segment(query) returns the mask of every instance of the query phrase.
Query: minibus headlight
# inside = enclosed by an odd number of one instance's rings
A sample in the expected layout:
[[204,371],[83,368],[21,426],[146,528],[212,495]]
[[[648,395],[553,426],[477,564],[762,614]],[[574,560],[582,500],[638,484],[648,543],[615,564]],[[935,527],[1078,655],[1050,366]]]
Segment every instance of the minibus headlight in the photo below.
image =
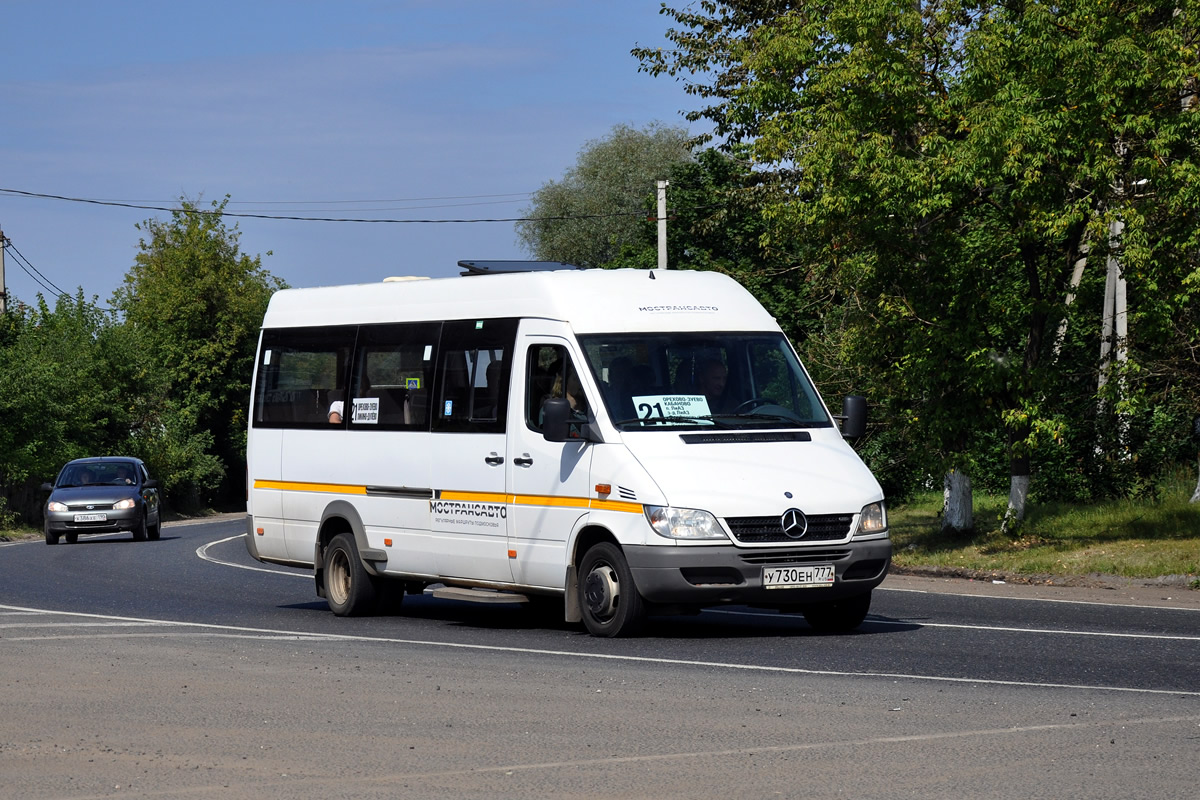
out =
[[885,505],[883,500],[863,507],[860,513],[859,528],[858,533],[862,535],[887,533],[887,523]]
[[644,509],[647,520],[658,535],[668,538],[697,540],[706,539],[727,539],[725,532],[712,514],[702,510],[652,506],[645,506]]

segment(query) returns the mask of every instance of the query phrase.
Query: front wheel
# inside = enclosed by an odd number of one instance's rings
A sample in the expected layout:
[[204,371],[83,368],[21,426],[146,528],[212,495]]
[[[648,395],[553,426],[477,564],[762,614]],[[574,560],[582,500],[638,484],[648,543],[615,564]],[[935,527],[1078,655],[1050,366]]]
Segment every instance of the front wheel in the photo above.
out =
[[44,532],[46,545],[57,545],[59,541],[60,535],[47,529]]
[[805,607],[802,612],[807,622],[816,630],[823,633],[841,633],[856,629],[864,620],[870,608],[871,591],[863,594],[819,605]]
[[326,551],[324,571],[326,600],[334,614],[340,616],[358,616],[371,613],[376,609],[378,599],[375,586],[359,557],[353,536],[349,533],[341,533],[334,537]]
[[586,552],[580,565],[579,604],[585,626],[591,635],[609,638],[634,634],[640,627],[645,617],[645,604],[635,585],[632,573],[619,547],[609,542],[602,542],[593,546]]
[[132,532],[134,541],[145,541],[148,536],[145,516],[143,516]]

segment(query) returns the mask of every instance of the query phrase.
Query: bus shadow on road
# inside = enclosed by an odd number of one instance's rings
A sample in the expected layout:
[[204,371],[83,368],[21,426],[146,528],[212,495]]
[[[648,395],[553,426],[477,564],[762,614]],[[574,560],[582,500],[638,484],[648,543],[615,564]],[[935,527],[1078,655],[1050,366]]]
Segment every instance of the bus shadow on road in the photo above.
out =
[[[832,634],[818,631],[808,624],[802,614],[789,614],[745,608],[706,609],[695,615],[649,616],[637,638],[684,640],[772,638],[782,636],[829,638],[873,636],[913,632],[921,628],[921,624],[897,620],[879,615],[869,615],[856,630]],[[422,597],[408,597],[397,610],[356,619],[387,620],[392,619],[401,624],[405,618],[445,624],[452,627],[479,630],[530,630],[553,631],[587,636],[582,623],[570,623],[553,616],[546,607],[529,608],[517,603],[488,605]],[[318,600],[308,603],[283,605],[280,609],[314,611],[331,613],[325,600]]]

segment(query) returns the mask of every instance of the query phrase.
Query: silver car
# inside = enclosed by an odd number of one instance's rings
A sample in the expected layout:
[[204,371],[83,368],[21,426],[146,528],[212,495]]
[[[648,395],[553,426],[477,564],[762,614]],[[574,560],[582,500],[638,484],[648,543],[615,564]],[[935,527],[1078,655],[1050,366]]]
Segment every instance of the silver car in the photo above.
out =
[[43,484],[42,489],[50,492],[45,509],[44,533],[47,545],[57,544],[64,535],[68,543],[76,543],[80,534],[105,533],[131,531],[135,540],[157,540],[160,535],[160,501],[157,481],[151,479],[142,460],[130,457],[100,457],[79,459],[69,462],[62,468],[53,484]]

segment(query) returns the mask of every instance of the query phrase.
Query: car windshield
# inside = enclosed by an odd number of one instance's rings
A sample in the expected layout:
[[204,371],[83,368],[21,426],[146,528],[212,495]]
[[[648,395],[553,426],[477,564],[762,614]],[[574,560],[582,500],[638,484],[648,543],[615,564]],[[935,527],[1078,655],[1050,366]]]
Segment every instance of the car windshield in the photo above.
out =
[[136,483],[136,470],[133,462],[84,462],[70,465],[65,469],[57,485],[61,487],[95,485],[131,485]]
[[779,333],[687,333],[591,334],[579,338],[592,373],[602,391],[604,404],[615,425],[624,430],[698,428],[741,429],[771,427],[798,428],[829,427],[833,424],[807,375],[784,336]]

